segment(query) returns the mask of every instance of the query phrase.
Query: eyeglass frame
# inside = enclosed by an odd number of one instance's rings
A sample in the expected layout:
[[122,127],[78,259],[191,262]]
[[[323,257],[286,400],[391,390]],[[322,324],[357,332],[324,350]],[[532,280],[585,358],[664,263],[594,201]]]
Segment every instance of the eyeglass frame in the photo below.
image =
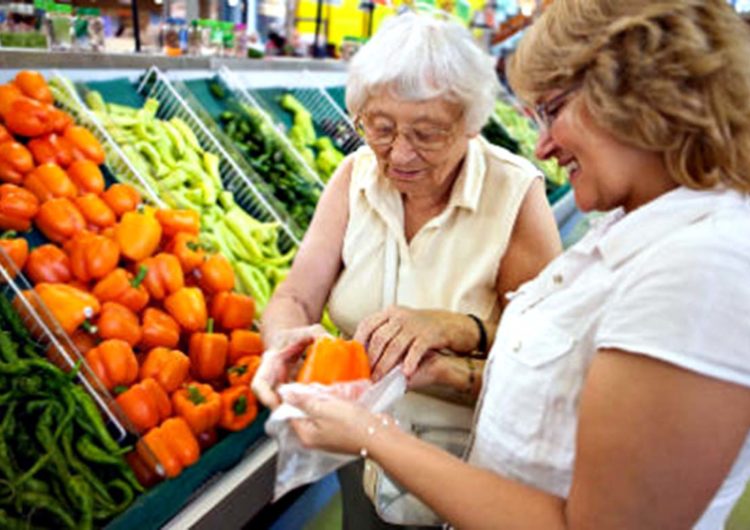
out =
[[534,119],[540,129],[545,131],[549,129],[552,125],[562,109],[574,93],[579,90],[580,85],[575,84],[546,101],[535,105],[530,109]]
[[394,127],[393,136],[386,142],[379,143],[373,141],[368,137],[366,128],[363,121],[368,118],[363,114],[359,114],[355,116],[353,122],[355,129],[363,135],[369,146],[381,149],[389,148],[393,145],[400,134],[403,134],[404,138],[414,150],[420,152],[433,153],[441,150],[449,145],[456,132],[456,123],[460,122],[464,115],[463,109],[461,114],[457,117],[453,125],[448,129],[443,130],[446,137],[445,141],[434,147],[425,148],[424,146],[415,145],[413,137],[414,131],[414,127],[405,127],[403,133],[399,131],[399,127]]

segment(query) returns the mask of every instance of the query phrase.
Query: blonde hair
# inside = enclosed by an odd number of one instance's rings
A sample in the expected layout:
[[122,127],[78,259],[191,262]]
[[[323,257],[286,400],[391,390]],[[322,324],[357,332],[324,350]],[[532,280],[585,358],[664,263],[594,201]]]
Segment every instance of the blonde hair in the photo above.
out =
[[676,183],[695,189],[708,189],[720,184],[750,193],[750,30],[725,0],[555,0],[540,19],[534,23],[519,45],[509,65],[509,79],[516,93],[527,102],[536,102],[546,92],[580,85],[584,101],[597,123],[625,143],[662,154],[668,171]]
[[349,65],[346,89],[346,105],[352,115],[360,114],[370,96],[385,87],[392,96],[409,101],[420,101],[440,97],[461,104],[464,111],[465,125],[470,132],[478,132],[486,123],[493,109],[500,87],[494,68],[494,60],[477,46],[468,30],[455,22],[440,20],[425,14],[406,13],[386,20],[371,40],[356,53]]

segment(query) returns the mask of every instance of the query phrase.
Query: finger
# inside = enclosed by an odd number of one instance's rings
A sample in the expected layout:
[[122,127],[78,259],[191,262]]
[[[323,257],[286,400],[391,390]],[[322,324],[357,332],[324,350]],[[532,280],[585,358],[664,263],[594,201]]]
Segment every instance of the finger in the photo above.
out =
[[315,341],[315,337],[309,335],[304,337],[303,337],[296,341],[289,344],[275,353],[281,359],[286,362],[294,361],[304,352],[307,347]]
[[362,320],[355,331],[354,340],[362,344],[367,351],[373,332],[389,320],[389,312],[386,310],[374,314]]
[[266,380],[260,378],[256,375],[251,385],[251,388],[259,401],[272,410],[276,409],[281,403],[279,396],[273,390]]
[[417,369],[424,356],[429,350],[429,348],[425,347],[425,343],[418,339],[416,339],[411,344],[405,356],[403,370],[405,376],[410,377]]
[[386,374],[402,360],[409,350],[411,345],[415,340],[414,335],[409,335],[401,331],[390,341],[374,368],[372,380],[377,381]]
[[368,347],[366,349],[371,366],[374,367],[378,364],[389,343],[397,336],[400,330],[400,325],[391,321],[387,321],[376,330],[374,332],[371,337]]

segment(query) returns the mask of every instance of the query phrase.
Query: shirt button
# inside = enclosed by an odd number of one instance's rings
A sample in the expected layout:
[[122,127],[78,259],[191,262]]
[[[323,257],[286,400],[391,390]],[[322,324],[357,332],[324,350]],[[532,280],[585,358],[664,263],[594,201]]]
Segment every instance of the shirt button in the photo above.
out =
[[560,273],[553,275],[553,277],[552,279],[554,283],[558,285],[563,283],[563,278],[562,274],[558,274]]
[[522,341],[518,341],[513,347],[513,351],[517,353],[518,352],[522,349]]

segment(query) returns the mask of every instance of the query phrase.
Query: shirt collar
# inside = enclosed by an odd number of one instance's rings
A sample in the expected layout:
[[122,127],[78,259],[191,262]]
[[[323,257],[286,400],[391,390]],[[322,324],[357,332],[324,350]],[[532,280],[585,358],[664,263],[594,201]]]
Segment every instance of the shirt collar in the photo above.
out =
[[695,223],[741,197],[738,192],[720,189],[712,190],[693,190],[683,187],[679,187],[638,208],[624,216],[621,209],[613,212],[602,220],[604,225],[599,238],[589,242],[589,250],[598,250],[605,264],[613,269],[650,245],[682,227]]
[[[428,222],[427,226],[439,225],[450,215],[454,208],[465,208],[475,212],[479,205],[486,167],[486,163],[484,158],[483,139],[476,138],[469,141],[466,155],[459,174],[454,183],[447,207],[440,215]],[[361,168],[365,173],[359,181],[359,191],[379,214],[394,233],[403,232],[403,204],[399,193],[388,180],[379,176],[376,156],[369,147],[364,145],[362,162],[366,165]],[[397,230],[396,222],[400,224],[400,230]]]

